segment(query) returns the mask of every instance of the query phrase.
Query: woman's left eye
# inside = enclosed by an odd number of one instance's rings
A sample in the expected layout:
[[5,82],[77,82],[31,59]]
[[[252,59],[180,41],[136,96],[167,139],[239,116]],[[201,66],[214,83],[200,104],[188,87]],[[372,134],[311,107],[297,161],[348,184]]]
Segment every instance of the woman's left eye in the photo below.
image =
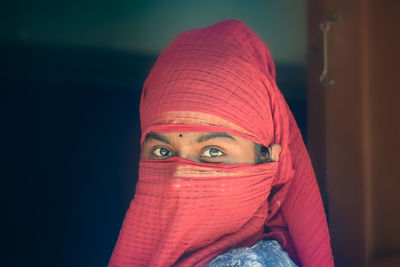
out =
[[206,157],[215,158],[222,156],[223,154],[225,154],[218,149],[214,148],[210,148],[206,150],[201,154],[202,157]]

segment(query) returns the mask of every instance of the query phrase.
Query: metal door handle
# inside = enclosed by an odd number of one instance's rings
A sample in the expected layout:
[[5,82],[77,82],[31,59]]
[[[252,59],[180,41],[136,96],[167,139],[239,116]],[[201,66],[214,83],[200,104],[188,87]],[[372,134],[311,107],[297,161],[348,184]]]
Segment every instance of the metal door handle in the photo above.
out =
[[326,87],[333,85],[336,82],[333,80],[329,80],[328,77],[328,33],[331,27],[331,25],[338,22],[340,18],[338,14],[339,13],[335,13],[330,16],[330,19],[325,22],[321,22],[320,26],[323,36],[323,68],[322,72],[320,76],[320,81],[323,86]]

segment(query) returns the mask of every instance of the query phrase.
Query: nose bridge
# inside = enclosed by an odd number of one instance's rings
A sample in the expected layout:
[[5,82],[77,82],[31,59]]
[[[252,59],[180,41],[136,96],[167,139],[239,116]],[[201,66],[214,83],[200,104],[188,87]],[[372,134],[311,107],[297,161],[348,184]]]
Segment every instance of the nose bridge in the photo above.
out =
[[192,146],[182,146],[179,150],[177,156],[182,158],[185,159],[191,160],[195,161],[196,159],[195,154],[192,148]]

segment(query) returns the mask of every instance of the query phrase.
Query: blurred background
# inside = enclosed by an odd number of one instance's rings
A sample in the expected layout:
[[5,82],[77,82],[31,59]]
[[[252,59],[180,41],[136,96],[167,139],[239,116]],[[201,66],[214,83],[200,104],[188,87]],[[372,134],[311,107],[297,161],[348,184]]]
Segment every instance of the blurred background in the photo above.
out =
[[180,32],[194,28],[204,27],[226,19],[236,19],[244,21],[268,44],[276,63],[278,83],[294,113],[305,138],[307,134],[306,89],[307,1],[218,0],[186,1],[182,0],[98,1],[81,0],[61,1],[33,1],[15,0],[0,3],[0,108],[4,116],[2,120],[1,143],[3,172],[2,177],[1,196],[5,209],[3,213],[3,240],[7,248],[2,262],[2,266],[106,266],[118,236],[124,215],[133,196],[136,183],[140,133],[138,107],[142,85],[152,65],[165,46]]

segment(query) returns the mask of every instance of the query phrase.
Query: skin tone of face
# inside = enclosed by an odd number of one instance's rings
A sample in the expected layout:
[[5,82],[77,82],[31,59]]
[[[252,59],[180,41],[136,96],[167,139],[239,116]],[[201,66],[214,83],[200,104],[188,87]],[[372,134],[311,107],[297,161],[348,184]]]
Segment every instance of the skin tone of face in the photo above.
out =
[[[212,163],[227,164],[231,165],[236,164],[256,164],[255,146],[253,142],[242,137],[222,132],[185,132],[179,133],[175,132],[167,133],[160,133],[150,132],[146,137],[142,150],[141,159],[163,160],[173,157],[179,157],[202,163]],[[271,156],[276,155],[270,160],[276,161],[279,157],[280,145],[273,145],[268,148]],[[279,151],[272,151],[278,149]]]

